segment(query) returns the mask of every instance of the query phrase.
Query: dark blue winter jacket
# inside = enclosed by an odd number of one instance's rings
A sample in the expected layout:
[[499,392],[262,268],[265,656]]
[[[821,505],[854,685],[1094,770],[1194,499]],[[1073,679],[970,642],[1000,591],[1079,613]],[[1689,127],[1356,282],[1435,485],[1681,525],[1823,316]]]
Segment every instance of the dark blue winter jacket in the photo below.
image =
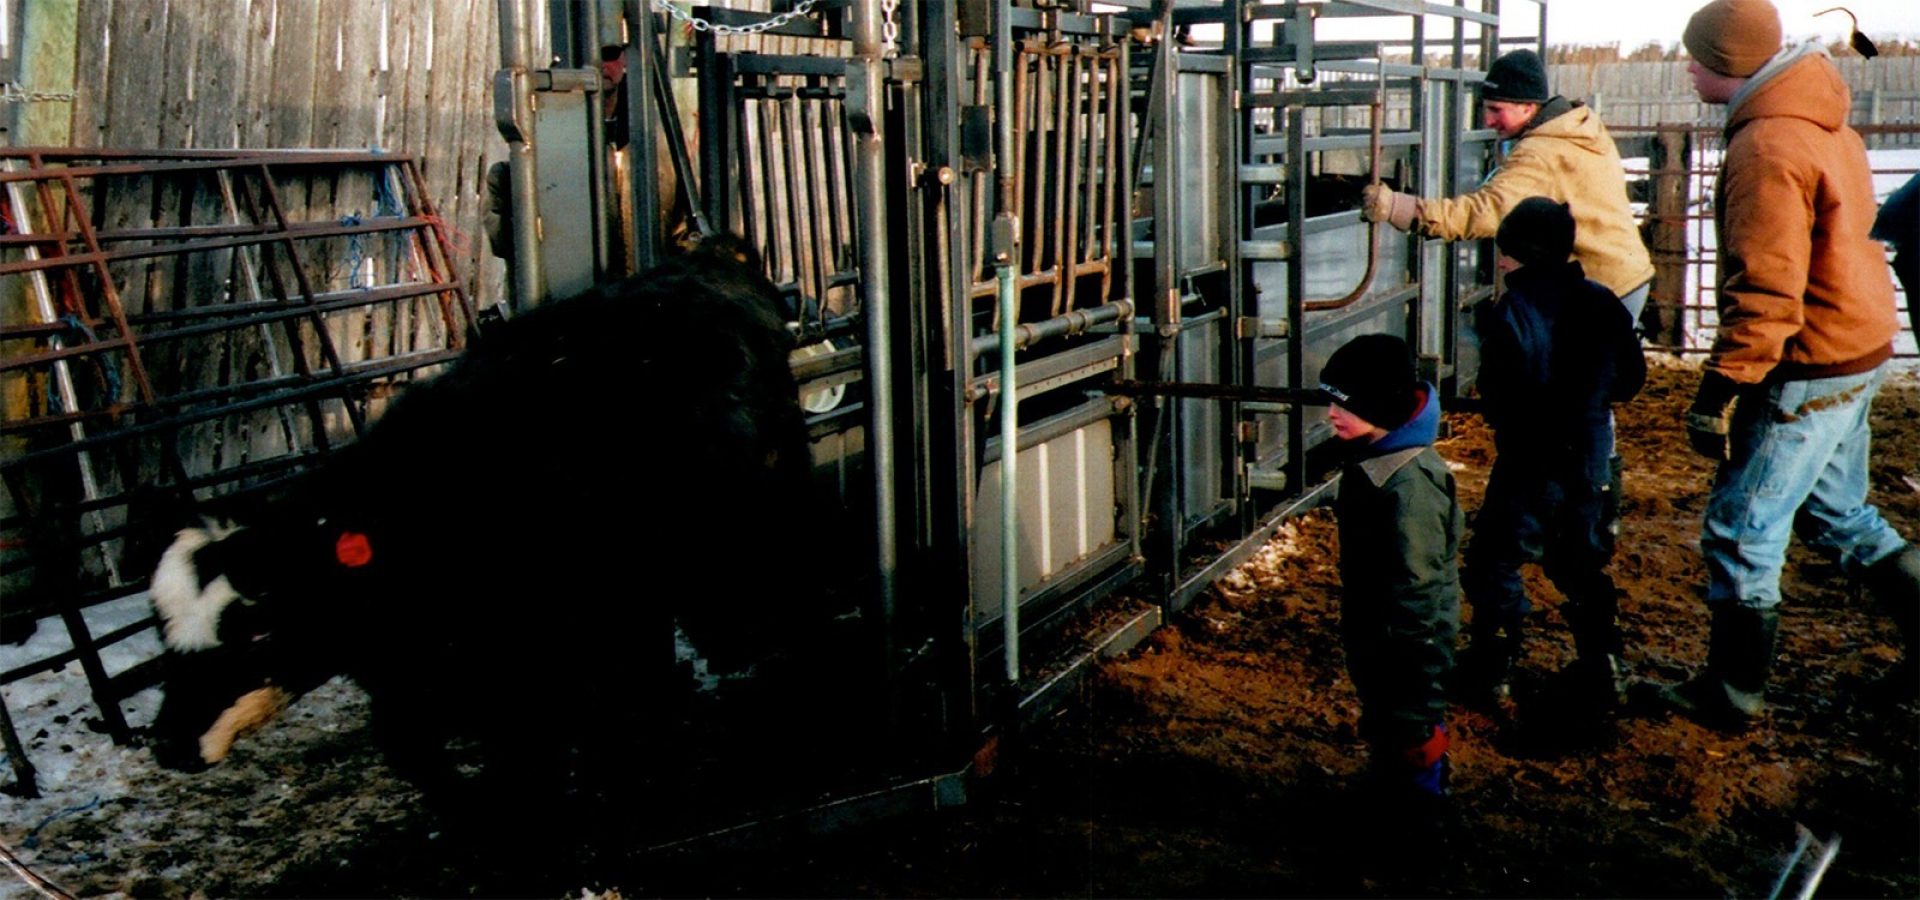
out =
[[1598,482],[1607,480],[1611,447],[1610,405],[1633,398],[1645,381],[1645,364],[1630,315],[1610,289],[1586,278],[1578,261],[1561,264],[1534,264],[1519,269],[1507,276],[1507,291],[1498,302],[1483,302],[1475,307],[1475,323],[1481,342],[1482,358],[1478,383],[1502,463],[1575,464]]

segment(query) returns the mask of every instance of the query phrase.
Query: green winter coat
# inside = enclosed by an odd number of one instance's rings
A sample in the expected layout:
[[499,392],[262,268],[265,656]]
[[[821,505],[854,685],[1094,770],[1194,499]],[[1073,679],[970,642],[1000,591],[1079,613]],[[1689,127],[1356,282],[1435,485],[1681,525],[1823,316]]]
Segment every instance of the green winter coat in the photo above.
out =
[[1442,682],[1451,669],[1459,614],[1457,551],[1465,520],[1456,499],[1454,477],[1431,446],[1414,446],[1346,465],[1334,508],[1339,529],[1342,631],[1349,669],[1363,704],[1362,735],[1372,743],[1401,749],[1424,741],[1430,726],[1444,720],[1447,705]]

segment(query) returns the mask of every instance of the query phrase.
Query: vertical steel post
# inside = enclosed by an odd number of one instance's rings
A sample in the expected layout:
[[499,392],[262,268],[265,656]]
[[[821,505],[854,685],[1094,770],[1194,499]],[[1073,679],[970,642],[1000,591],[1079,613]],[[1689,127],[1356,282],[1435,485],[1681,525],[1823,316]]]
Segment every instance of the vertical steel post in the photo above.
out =
[[953,680],[943,692],[961,714],[948,724],[956,734],[973,734],[981,718],[982,680],[971,556],[973,518],[977,480],[972,382],[975,365],[970,349],[972,326],[970,288],[974,275],[974,236],[968,199],[976,196],[971,186],[987,176],[969,165],[959,126],[971,96],[964,82],[969,52],[961,41],[957,0],[930,0],[921,9],[920,51],[925,68],[928,164],[937,177],[927,187],[933,194],[934,265],[928,322],[929,391],[942,402],[938,415],[929,414],[929,505],[933,512],[928,585],[939,585],[938,611],[962,623],[956,645],[949,647],[941,640],[941,672]]
[[[1159,380],[1169,381],[1176,377],[1181,318],[1180,292],[1178,286],[1178,240],[1183,224],[1178,195],[1178,137],[1172,128],[1178,106],[1179,71],[1173,31],[1174,0],[1159,0],[1156,9],[1155,61],[1148,113],[1152,132],[1154,267],[1154,299],[1149,312],[1156,331]],[[1179,582],[1183,524],[1181,520],[1181,467],[1178,460],[1177,402],[1156,396],[1153,432],[1148,447],[1147,502],[1157,510],[1158,545],[1150,555],[1161,555],[1167,568],[1163,596],[1170,599]]]
[[497,0],[502,68],[496,72],[494,84],[494,113],[496,126],[506,141],[510,178],[509,225],[513,255],[509,268],[512,304],[518,311],[533,307],[546,298],[540,256],[537,179],[534,149],[535,134],[531,78],[531,23],[525,0]]
[[[1287,239],[1288,331],[1287,386],[1304,389],[1305,350],[1307,330],[1305,326],[1306,258],[1305,222],[1306,218],[1305,191],[1309,172],[1305,147],[1305,108],[1296,106],[1286,109],[1287,147],[1286,167],[1288,220]],[[1306,483],[1305,431],[1308,406],[1293,403],[1287,415],[1288,431],[1288,450],[1285,464],[1286,484],[1290,490],[1303,490]]]
[[1019,598],[1017,488],[1018,429],[1015,331],[1018,318],[1018,291],[1016,285],[1020,228],[1015,176],[1024,161],[1013,154],[1015,99],[1013,81],[1014,52],[1010,3],[996,3],[992,41],[996,94],[995,118],[997,134],[994,168],[999,190],[999,213],[995,220],[991,249],[996,267],[999,305],[1000,359],[1002,608],[1005,674],[1009,686],[1019,685]]
[[[589,92],[587,120],[588,130],[588,162],[590,214],[594,244],[595,274],[598,279],[606,280],[626,274],[615,270],[613,240],[616,233],[607,210],[617,208],[608,174],[607,155],[609,150],[605,133],[605,99],[612,86],[601,80],[598,91]],[[584,18],[579,32],[588,46],[580,49],[581,65],[598,71],[601,51],[599,42],[604,28],[600,18],[603,11],[599,3],[589,2],[580,6],[579,13]]]
[[661,201],[655,169],[658,163],[659,113],[650,88],[655,55],[659,52],[655,37],[654,16],[649,0],[628,0],[627,15],[630,35],[624,58],[624,75],[628,116],[629,188],[631,199],[630,243],[636,271],[645,272],[658,262],[661,246],[660,221]]
[[[896,490],[892,300],[889,283],[890,239],[887,223],[886,181],[884,49],[880,0],[856,0],[851,10],[854,58],[847,62],[846,109],[852,133],[862,296],[861,314],[865,325],[865,354],[869,420],[867,453],[873,493],[875,597],[888,672],[896,661],[893,647],[898,560],[898,523]],[[815,265],[828,265],[823,256]]]

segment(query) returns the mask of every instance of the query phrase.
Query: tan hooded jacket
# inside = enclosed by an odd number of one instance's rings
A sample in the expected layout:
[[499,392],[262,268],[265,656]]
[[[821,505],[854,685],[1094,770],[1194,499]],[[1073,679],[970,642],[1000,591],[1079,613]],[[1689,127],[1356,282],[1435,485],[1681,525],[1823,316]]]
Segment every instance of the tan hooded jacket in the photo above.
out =
[[1794,50],[1800,58],[1762,69],[1733,100],[1726,128],[1727,149],[1714,197],[1719,248],[1718,331],[1707,366],[1739,383],[1837,376],[1867,371],[1890,357],[1898,327],[1891,278],[1883,247],[1868,236],[1877,210],[1863,141],[1845,122],[1851,101],[1849,89],[1826,54]]
[[1424,234],[1449,240],[1493,238],[1503,217],[1523,200],[1538,195],[1569,205],[1576,223],[1574,254],[1589,276],[1621,297],[1651,280],[1655,270],[1634,220],[1626,191],[1624,170],[1616,146],[1600,118],[1584,105],[1579,105],[1536,126],[1519,137],[1506,159],[1478,190],[1452,198],[1422,200],[1419,225]]

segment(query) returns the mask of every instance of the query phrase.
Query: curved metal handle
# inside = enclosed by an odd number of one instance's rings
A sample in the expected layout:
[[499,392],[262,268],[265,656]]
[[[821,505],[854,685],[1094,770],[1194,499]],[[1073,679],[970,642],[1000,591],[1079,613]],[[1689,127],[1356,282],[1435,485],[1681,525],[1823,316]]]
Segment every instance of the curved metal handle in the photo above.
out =
[[[1304,311],[1322,311],[1338,309],[1349,305],[1366,295],[1371,288],[1377,272],[1380,241],[1380,222],[1370,222],[1366,270],[1360,282],[1352,291],[1341,297],[1332,299],[1307,300],[1301,305]],[[1370,169],[1370,184],[1380,185],[1380,176],[1382,144],[1383,88],[1377,88],[1375,97],[1371,104]]]

